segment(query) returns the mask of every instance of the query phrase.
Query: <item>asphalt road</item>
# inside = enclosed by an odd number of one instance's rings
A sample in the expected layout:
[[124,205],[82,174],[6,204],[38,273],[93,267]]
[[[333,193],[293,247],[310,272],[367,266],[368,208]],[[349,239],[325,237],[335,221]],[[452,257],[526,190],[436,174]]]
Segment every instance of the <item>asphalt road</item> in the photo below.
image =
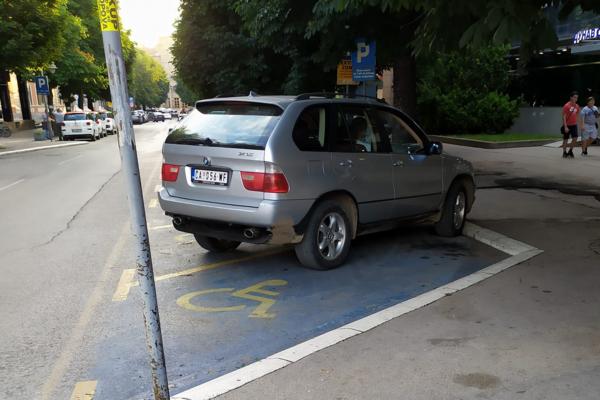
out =
[[[120,168],[120,158],[116,136],[109,136],[100,141],[83,145],[0,157],[0,269],[0,384],[0,399],[47,399],[68,398],[73,386],[68,374],[78,369],[78,364],[86,362],[87,354],[79,349],[85,339],[98,333],[93,305],[102,297],[110,272],[110,263],[116,242],[127,235],[128,212]],[[143,181],[157,183],[160,178],[160,148],[167,129],[167,124],[149,124],[135,127]],[[152,198],[153,187],[145,186],[147,197]]]

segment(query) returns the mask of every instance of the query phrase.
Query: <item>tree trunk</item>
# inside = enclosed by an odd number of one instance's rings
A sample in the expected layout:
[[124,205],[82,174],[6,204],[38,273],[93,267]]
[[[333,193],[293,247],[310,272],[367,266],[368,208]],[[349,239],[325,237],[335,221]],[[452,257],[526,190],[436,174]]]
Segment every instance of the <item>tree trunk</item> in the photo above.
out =
[[416,63],[414,57],[410,55],[401,57],[394,65],[393,70],[393,82],[394,106],[399,108],[414,118],[416,115],[417,106],[416,95]]
[[4,71],[0,70],[0,100],[2,111],[2,115],[5,122],[13,122],[14,118],[12,110],[10,95],[8,88],[8,82],[10,78],[8,71]]
[[32,120],[31,109],[30,104],[29,93],[27,89],[27,81],[19,75],[17,75],[17,81],[19,93],[20,102],[22,115],[22,120]]

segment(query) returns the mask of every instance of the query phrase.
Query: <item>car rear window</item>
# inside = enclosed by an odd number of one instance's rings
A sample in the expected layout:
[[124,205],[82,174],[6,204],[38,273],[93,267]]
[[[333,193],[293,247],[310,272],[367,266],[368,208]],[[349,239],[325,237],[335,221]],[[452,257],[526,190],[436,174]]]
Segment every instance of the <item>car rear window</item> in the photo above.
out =
[[244,102],[211,102],[198,105],[166,139],[166,143],[239,148],[264,149],[269,138],[282,113],[282,109],[276,105]]
[[85,114],[67,114],[64,116],[64,120],[67,121],[85,120]]

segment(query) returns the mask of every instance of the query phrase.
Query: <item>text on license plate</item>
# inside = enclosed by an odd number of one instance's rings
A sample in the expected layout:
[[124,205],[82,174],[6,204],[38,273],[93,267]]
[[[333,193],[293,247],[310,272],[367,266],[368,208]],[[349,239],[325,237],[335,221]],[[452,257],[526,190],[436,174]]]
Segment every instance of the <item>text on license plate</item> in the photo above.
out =
[[195,182],[223,185],[226,185],[228,182],[228,172],[226,171],[207,170],[199,169],[192,169],[192,180]]
[[72,132],[75,133],[81,133],[82,131],[82,129],[72,129]]

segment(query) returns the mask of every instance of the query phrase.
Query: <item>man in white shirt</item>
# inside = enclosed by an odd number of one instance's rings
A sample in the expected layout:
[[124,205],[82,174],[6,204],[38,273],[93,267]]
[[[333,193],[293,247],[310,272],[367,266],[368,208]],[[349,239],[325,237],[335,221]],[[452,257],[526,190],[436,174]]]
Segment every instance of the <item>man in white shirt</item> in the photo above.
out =
[[592,143],[598,136],[598,129],[596,124],[599,113],[598,109],[595,105],[595,100],[592,96],[587,99],[587,105],[582,109],[581,114],[581,123],[582,139],[581,143],[582,149],[582,155],[588,156],[588,148]]

